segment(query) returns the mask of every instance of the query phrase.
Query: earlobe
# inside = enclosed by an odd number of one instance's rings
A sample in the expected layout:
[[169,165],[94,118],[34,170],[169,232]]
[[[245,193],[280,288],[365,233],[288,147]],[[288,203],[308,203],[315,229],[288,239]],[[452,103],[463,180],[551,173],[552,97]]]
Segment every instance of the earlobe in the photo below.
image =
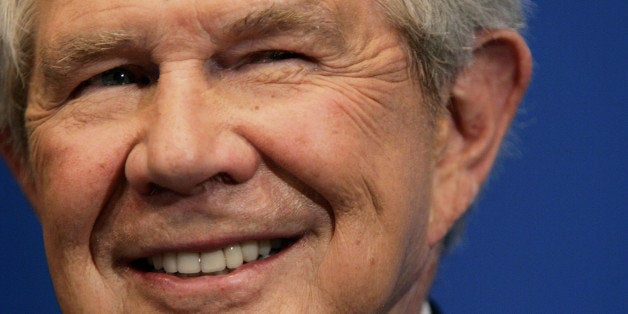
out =
[[448,110],[440,119],[439,128],[440,154],[437,158],[434,185],[435,196],[430,219],[429,241],[431,245],[439,243],[457,219],[461,217],[476,197],[492,166],[504,137],[527,88],[531,73],[531,58],[529,50],[521,36],[514,31],[504,30],[482,32],[478,34],[474,48],[473,60],[456,78],[451,87]]

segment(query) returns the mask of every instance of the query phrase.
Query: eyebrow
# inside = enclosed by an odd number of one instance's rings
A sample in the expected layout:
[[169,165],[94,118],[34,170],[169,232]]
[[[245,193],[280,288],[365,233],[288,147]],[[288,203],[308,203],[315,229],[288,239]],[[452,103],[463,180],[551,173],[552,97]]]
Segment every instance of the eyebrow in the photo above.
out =
[[[339,21],[331,11],[319,4],[302,3],[287,5],[273,5],[266,9],[252,12],[246,16],[224,26],[220,27],[210,34],[212,42],[222,44],[239,40],[270,37],[289,33],[293,35],[297,32],[298,36],[315,35],[317,44],[344,50],[345,46],[345,37],[339,26]],[[63,37],[49,45],[43,46],[40,50],[40,64],[44,78],[52,85],[57,85],[71,74],[73,70],[90,63],[97,62],[113,54],[121,54],[125,49],[129,51],[143,47],[141,34],[122,30],[75,35]]]
[[74,36],[60,39],[52,44],[42,47],[39,52],[40,56],[40,64],[44,78],[49,82],[60,82],[69,75],[75,69],[89,63],[96,62],[103,59],[111,53],[124,51],[136,46],[140,36],[124,31],[108,31],[93,34]]
[[302,35],[315,34],[324,44],[339,48],[344,47],[345,41],[345,37],[339,26],[341,24],[339,20],[331,11],[319,4],[281,5],[276,4],[266,9],[254,12],[245,17],[219,29],[215,36],[215,40],[219,41],[231,38],[239,39],[244,38],[259,38],[268,37],[289,32],[296,32]]

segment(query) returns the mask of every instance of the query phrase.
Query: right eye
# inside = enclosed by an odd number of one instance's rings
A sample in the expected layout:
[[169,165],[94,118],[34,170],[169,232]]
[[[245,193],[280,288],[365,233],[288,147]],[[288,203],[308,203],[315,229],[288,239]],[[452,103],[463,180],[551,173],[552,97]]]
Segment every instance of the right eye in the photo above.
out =
[[121,66],[106,71],[96,76],[85,82],[87,84],[99,86],[119,86],[132,84],[136,84],[140,86],[145,86],[151,83],[151,78],[140,69],[134,66]]
[[101,73],[81,83],[73,92],[71,98],[75,98],[93,89],[109,87],[115,87],[135,84],[139,87],[144,87],[152,83],[155,80],[148,75],[138,67],[134,66],[120,66]]
[[108,86],[116,86],[133,84],[137,84],[141,86],[149,85],[151,79],[144,75],[133,69],[126,67],[118,67],[113,69],[106,71],[90,80],[97,85]]

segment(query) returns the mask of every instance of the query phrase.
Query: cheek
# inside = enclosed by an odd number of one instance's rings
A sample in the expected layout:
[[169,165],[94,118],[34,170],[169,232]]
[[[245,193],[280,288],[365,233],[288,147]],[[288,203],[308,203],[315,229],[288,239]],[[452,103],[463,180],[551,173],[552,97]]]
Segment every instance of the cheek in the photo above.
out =
[[357,189],[353,186],[358,182],[347,175],[358,173],[369,148],[368,143],[359,130],[348,123],[352,122],[335,105],[338,96],[334,93],[312,93],[301,95],[298,99],[282,100],[283,104],[274,106],[261,112],[244,127],[245,136],[276,164],[315,190],[331,203],[335,203],[358,198],[346,194]]
[[[263,113],[247,131],[251,140],[271,159],[325,198],[333,211],[333,235],[325,249],[318,272],[322,288],[334,301],[353,300],[366,306],[383,302],[381,297],[392,295],[397,279],[410,281],[416,277],[426,253],[424,234],[429,202],[431,175],[430,138],[424,113],[408,105],[409,101],[403,97],[386,99],[384,104],[376,102],[371,98],[330,91],[314,91],[301,94],[300,98]],[[399,279],[404,268],[412,269],[413,278]],[[362,291],[357,297],[355,291]]]
[[68,123],[44,123],[31,136],[34,173],[39,174],[35,179],[36,199],[32,201],[41,221],[47,241],[53,241],[64,247],[84,245],[89,242],[91,230],[97,217],[105,206],[115,187],[125,156],[128,145],[124,140],[122,124],[112,122],[92,125],[68,125]]
[[[406,193],[409,186],[416,186],[423,183],[424,176],[428,176],[430,135],[428,124],[417,104],[408,97],[396,97],[390,94],[377,100],[357,92],[351,93],[347,89],[314,88],[295,92],[298,96],[287,99],[280,99],[267,109],[255,114],[243,128],[245,135],[251,142],[274,162],[315,190],[331,203],[338,206],[334,209],[364,207],[378,202],[373,197],[397,196]],[[397,185],[403,189],[393,189]]]

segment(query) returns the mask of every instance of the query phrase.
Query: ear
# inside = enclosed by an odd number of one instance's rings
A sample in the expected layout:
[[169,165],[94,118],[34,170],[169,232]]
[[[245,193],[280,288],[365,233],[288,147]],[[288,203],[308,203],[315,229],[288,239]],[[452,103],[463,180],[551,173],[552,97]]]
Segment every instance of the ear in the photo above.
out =
[[454,81],[449,96],[449,108],[439,117],[436,142],[437,148],[436,167],[433,185],[433,203],[430,213],[430,222],[428,232],[428,240],[431,246],[439,244],[451,227],[465,212],[473,201],[486,178],[493,164],[504,136],[514,116],[526,90],[531,76],[531,54],[525,42],[517,32],[509,30],[495,30],[477,34],[472,61],[467,67],[463,69]]

